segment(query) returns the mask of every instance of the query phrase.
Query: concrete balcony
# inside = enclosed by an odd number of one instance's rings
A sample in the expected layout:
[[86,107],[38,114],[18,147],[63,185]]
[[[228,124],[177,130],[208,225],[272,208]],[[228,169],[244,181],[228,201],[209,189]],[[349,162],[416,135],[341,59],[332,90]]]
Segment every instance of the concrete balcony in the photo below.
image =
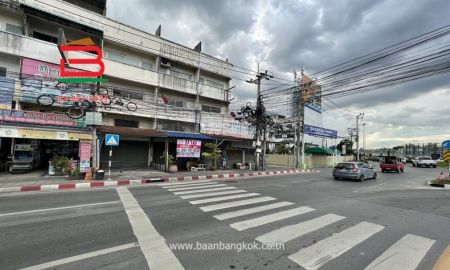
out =
[[159,83],[160,87],[163,87],[169,89],[180,91],[182,92],[197,95],[196,82],[184,79],[169,75],[165,74],[159,74]]
[[113,77],[145,84],[154,85],[154,86],[158,85],[158,73],[138,67],[110,60],[104,58],[103,61],[105,65],[105,77]]

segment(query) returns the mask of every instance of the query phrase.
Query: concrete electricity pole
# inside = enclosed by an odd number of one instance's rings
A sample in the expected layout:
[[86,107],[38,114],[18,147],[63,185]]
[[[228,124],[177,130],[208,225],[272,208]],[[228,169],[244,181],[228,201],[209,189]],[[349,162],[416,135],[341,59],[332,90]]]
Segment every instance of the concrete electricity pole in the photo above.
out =
[[359,142],[359,122],[360,118],[362,121],[364,114],[365,113],[361,113],[357,116],[356,117],[356,139],[357,147],[356,145],[357,149],[357,161],[361,160],[360,159],[360,155]]
[[366,154],[366,139],[365,134],[366,136],[365,129],[366,123],[361,124],[363,125],[363,153],[365,157]]
[[[261,96],[261,80],[264,79],[268,80],[272,78],[273,78],[273,76],[268,74],[267,70],[264,72],[259,72],[259,64],[258,62],[257,68],[257,72],[256,79],[247,80],[246,82],[250,83],[254,83],[257,84],[257,103],[256,112],[258,113],[262,111]],[[259,170],[260,166],[260,155],[262,151],[260,147],[261,146],[260,135],[261,129],[260,124],[263,124],[261,123],[257,123],[256,126],[256,161],[255,159],[256,170]],[[266,131],[265,127],[264,129],[264,133]],[[264,145],[266,143],[265,139],[264,141]]]

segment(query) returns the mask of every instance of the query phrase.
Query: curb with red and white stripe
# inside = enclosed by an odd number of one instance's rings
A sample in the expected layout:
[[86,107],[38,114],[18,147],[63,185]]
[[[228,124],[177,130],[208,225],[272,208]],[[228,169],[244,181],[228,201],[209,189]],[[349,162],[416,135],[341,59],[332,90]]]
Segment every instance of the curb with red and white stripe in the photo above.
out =
[[160,177],[150,178],[146,178],[134,180],[93,181],[78,183],[67,183],[43,185],[27,185],[12,187],[0,188],[0,193],[13,192],[44,191],[70,190],[81,189],[86,189],[108,187],[141,185],[159,182],[182,182],[187,181],[210,180],[236,179],[240,178],[259,177],[289,174],[306,173],[315,172],[312,170],[294,170],[290,170],[257,172],[247,173],[235,173],[211,175],[189,176]]

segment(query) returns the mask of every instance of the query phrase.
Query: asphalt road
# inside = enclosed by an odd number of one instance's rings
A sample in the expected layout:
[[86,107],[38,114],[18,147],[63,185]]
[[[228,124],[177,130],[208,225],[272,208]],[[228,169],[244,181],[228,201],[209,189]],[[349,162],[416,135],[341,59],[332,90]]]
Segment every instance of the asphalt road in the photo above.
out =
[[[427,188],[423,183],[439,175],[440,169],[408,167],[405,173],[378,173],[378,179],[361,182],[332,180],[330,169],[323,169],[318,173],[245,179],[237,181],[224,181],[143,186],[82,191],[66,191],[0,195],[0,266],[1,270],[14,269],[279,269],[325,269],[329,270],[378,269],[432,269],[438,259],[450,243],[450,191]],[[262,247],[261,243],[271,243],[273,249],[255,250],[250,244]],[[174,245],[191,244],[195,250],[184,250]]]

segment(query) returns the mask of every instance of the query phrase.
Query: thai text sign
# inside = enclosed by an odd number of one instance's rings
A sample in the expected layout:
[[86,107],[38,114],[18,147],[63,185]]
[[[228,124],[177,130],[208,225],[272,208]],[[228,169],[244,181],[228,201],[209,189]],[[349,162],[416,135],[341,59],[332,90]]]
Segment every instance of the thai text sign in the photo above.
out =
[[68,116],[63,114],[41,113],[42,112],[26,111],[12,110],[0,109],[0,121],[4,122],[21,123],[26,123],[46,125],[60,126],[75,127],[84,127],[84,122],[79,121],[75,121]]
[[337,138],[337,131],[314,126],[308,125],[305,124],[304,128],[304,133],[312,136],[323,137],[333,138]]
[[85,172],[89,170],[90,166],[90,162],[92,147],[92,143],[91,145],[90,141],[80,140],[79,147],[80,168],[80,172]]
[[200,157],[201,147],[201,141],[199,140],[179,139],[177,141],[176,153],[176,157],[189,157],[198,158]]

